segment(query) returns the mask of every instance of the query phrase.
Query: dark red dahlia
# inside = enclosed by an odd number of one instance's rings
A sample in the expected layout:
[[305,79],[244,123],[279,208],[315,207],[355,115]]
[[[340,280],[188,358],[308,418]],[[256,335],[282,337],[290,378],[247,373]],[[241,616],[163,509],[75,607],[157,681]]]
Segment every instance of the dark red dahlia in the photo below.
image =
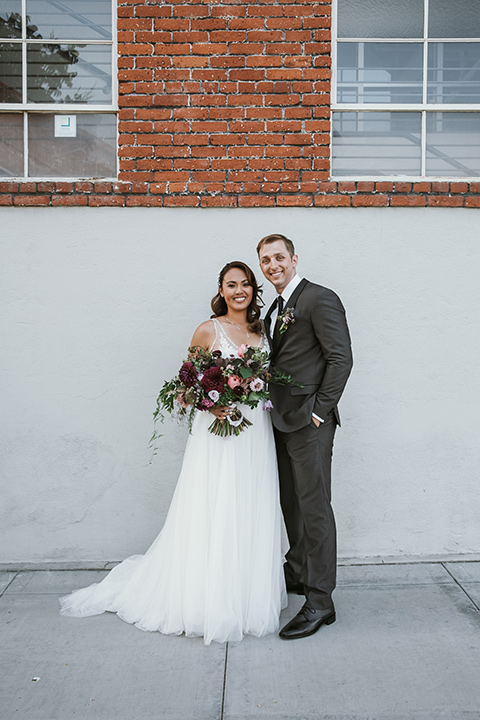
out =
[[222,371],[221,367],[211,367],[206,369],[201,380],[201,384],[207,393],[211,391],[211,390],[215,390],[220,393],[224,392],[225,386],[225,382]]
[[197,378],[197,372],[192,362],[184,362],[179,372],[179,378],[185,387],[190,387],[194,386]]

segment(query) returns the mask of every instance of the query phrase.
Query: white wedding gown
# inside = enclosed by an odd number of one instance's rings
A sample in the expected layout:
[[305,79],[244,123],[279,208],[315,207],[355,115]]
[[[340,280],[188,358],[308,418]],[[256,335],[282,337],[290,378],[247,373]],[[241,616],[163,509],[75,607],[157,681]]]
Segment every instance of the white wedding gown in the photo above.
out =
[[[164,527],[145,555],[134,555],[121,562],[99,583],[76,591],[60,599],[61,613],[68,616],[83,617],[110,611],[141,629],[175,635],[203,636],[205,643],[241,640],[244,634],[259,636],[274,632],[278,628],[280,611],[287,603],[283,570],[282,529],[275,447],[270,417],[260,406],[253,410],[242,405],[242,410],[253,424],[238,436],[218,437],[207,431],[214,417],[209,412],[197,412],[188,441],[181,471]],[[217,335],[212,349],[220,349],[224,357],[238,351],[218,321],[214,321]]]

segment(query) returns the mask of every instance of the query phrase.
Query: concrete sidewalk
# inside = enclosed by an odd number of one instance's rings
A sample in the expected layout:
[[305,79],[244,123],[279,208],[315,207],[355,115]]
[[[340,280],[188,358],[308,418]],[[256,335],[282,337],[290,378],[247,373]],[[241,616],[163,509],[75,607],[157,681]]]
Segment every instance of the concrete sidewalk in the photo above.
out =
[[[287,642],[274,635],[261,639],[246,637],[241,643],[203,645],[203,640],[141,632],[110,613],[82,620],[59,616],[58,596],[103,578],[106,571],[7,571],[0,573],[1,662],[0,720],[71,720],[248,720],[252,718],[275,720],[480,720],[480,562],[428,562],[405,564],[351,565],[340,567],[336,594],[337,622],[309,638]],[[290,603],[281,620],[286,623],[302,605],[303,598],[289,595]]]

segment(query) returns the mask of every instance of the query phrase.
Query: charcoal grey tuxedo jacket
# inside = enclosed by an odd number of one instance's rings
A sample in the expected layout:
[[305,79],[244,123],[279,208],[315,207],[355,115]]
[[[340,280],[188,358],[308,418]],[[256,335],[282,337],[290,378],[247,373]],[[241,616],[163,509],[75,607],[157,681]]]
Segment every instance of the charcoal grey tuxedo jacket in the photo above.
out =
[[288,374],[303,386],[270,384],[270,392],[273,405],[272,420],[275,427],[282,432],[292,432],[308,425],[311,421],[313,412],[325,421],[332,412],[340,425],[340,418],[337,406],[352,368],[353,363],[350,337],[344,308],[338,296],[331,290],[303,279],[297,287],[286,304],[284,312],[289,308],[293,311],[295,321],[289,325],[284,333],[280,334],[281,321],[277,320],[272,339],[270,333],[270,316],[276,305],[276,300],[271,306],[265,318],[265,328],[271,344],[272,366]]

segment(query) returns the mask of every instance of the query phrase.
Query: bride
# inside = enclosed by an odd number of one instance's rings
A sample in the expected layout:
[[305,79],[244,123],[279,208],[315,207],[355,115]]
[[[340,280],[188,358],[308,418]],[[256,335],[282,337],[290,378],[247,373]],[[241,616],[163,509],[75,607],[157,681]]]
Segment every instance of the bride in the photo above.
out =
[[[220,437],[207,431],[212,419],[208,412],[197,412],[186,448],[182,468],[163,529],[145,554],[131,556],[114,568],[102,582],[76,591],[60,599],[61,614],[78,617],[114,612],[125,621],[143,630],[190,637],[203,636],[205,643],[241,640],[244,634],[260,636],[277,631],[281,609],[287,605],[281,546],[282,532],[275,447],[269,414],[260,405],[254,409],[242,406],[242,413],[254,424],[238,436]],[[259,304],[261,291],[250,268],[242,262],[230,262],[220,272],[218,291],[211,304],[214,315],[195,330],[191,344],[210,350],[220,350],[224,357],[235,354],[242,343],[267,348],[267,341],[262,329]],[[211,410],[218,418],[225,418],[229,411],[228,406]]]

